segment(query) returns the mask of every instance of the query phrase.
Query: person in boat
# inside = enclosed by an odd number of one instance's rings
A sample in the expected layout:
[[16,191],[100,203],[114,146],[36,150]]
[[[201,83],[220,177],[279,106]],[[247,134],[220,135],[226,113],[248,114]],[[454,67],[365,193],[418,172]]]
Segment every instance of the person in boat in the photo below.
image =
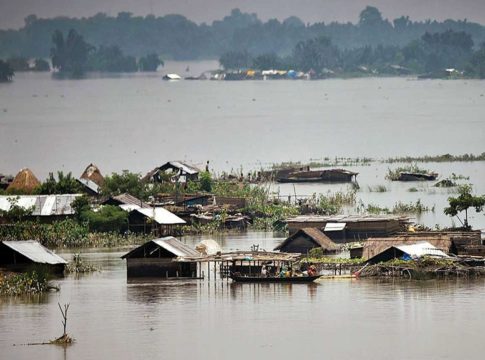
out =
[[261,277],[266,278],[268,276],[268,272],[266,267],[264,264],[261,269]]
[[308,274],[308,276],[315,276],[317,271],[316,272],[316,268],[315,265],[311,264],[308,268],[307,272]]

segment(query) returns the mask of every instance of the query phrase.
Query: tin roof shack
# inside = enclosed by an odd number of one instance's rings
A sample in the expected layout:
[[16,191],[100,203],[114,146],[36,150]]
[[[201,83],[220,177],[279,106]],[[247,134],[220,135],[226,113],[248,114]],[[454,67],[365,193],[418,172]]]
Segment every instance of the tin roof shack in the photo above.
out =
[[152,207],[150,205],[135,197],[127,193],[125,193],[118,195],[109,197],[109,198],[102,202],[102,205],[109,205],[120,206],[125,205],[125,207],[128,206],[132,206],[135,208],[148,208]]
[[[70,217],[75,215],[75,211],[72,207],[72,202],[82,194],[66,194],[64,195],[32,195],[0,196],[0,210],[9,211],[14,204],[25,209],[32,209],[32,214],[28,217],[35,218],[43,222],[49,222]],[[0,222],[6,222],[5,219],[0,218]]]
[[423,242],[427,242],[429,243],[441,251],[447,254],[456,252],[454,245],[449,236],[445,233],[433,233],[428,232],[423,234],[415,233],[400,234],[399,236],[384,238],[370,238],[364,242],[363,259],[369,259],[393,246],[402,245],[412,245]]
[[166,181],[168,177],[172,182],[176,182],[185,183],[189,181],[194,181],[198,180],[198,176],[201,170],[197,167],[193,165],[184,163],[180,161],[170,161],[156,168],[148,173],[144,178],[145,181],[150,181],[160,183]]
[[54,274],[62,274],[67,263],[67,261],[62,258],[43,246],[39,242],[32,240],[25,241],[0,241],[0,268],[10,271],[25,271],[33,265],[40,265],[47,266]]
[[388,261],[393,259],[410,260],[415,260],[425,256],[427,257],[444,258],[450,258],[447,254],[426,241],[422,241],[414,244],[404,244],[394,245],[378,253],[374,256],[368,259],[367,263],[371,264],[375,264]]
[[358,241],[372,237],[383,237],[392,235],[400,231],[404,231],[409,221],[408,217],[389,215],[368,215],[364,216],[358,215],[345,215],[331,216],[309,215],[301,215],[286,220],[290,236],[299,230],[305,228],[317,228],[324,232],[333,242],[342,243]]
[[140,208],[126,209],[129,211],[128,226],[128,230],[135,232],[151,233],[160,236],[172,235],[176,233],[176,226],[187,224],[185,221],[169,211],[161,207],[151,207],[149,208]]
[[336,244],[317,228],[304,228],[299,230],[294,234],[289,237],[273,250],[290,253],[296,253],[307,254],[312,249],[317,248],[321,248],[324,253],[335,253],[339,248]]
[[176,257],[199,257],[199,253],[173,237],[165,237],[152,240],[134,249],[120,258],[127,260],[127,277],[150,277],[173,278],[196,278],[197,274],[197,263],[189,261],[187,262],[175,262]]

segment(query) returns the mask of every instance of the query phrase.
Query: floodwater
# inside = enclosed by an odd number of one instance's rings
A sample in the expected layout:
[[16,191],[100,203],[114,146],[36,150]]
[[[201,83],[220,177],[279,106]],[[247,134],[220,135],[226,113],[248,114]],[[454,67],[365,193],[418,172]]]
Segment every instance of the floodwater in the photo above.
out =
[[[50,172],[59,170],[70,171],[77,177],[91,161],[99,166],[103,174],[126,169],[144,174],[167,160],[180,159],[199,164],[211,161],[211,170],[243,172],[267,166],[275,162],[331,158],[338,156],[384,158],[393,156],[480,153],[485,152],[485,80],[418,80],[410,78],[388,78],[340,79],[316,81],[162,81],[161,74],[129,74],[94,76],[81,80],[53,80],[50,74],[18,73],[13,83],[0,85],[0,165],[0,173],[15,173],[21,168],[29,166],[41,180]],[[399,165],[374,163],[370,166],[348,167],[359,173],[358,203],[365,207],[370,204],[391,208],[399,201],[406,203],[420,201],[434,211],[424,213],[414,220],[429,227],[459,225],[459,221],[445,216],[443,210],[453,190],[433,188],[430,183],[392,183],[383,178],[389,169]],[[454,174],[470,177],[461,183],[472,183],[477,194],[485,193],[485,162],[469,163],[418,164],[440,174],[440,180]],[[272,190],[281,195],[307,196],[342,189],[341,185],[273,185]],[[167,63],[162,73],[174,72],[186,76],[217,68],[217,62]],[[470,223],[476,228],[485,228],[485,216],[472,213]],[[368,190],[382,184],[389,190],[382,193]],[[408,192],[414,186],[418,192]]]
[[[485,348],[483,333],[485,294],[485,280],[401,281],[351,280],[323,280],[313,284],[236,284],[223,280],[199,281],[127,280],[125,262],[119,258],[124,252],[91,252],[84,254],[89,261],[102,268],[101,272],[76,278],[71,276],[57,281],[62,291],[37,298],[0,299],[0,349],[3,359],[140,359],[183,359],[191,357],[199,359],[293,359],[298,357],[336,359],[482,359]],[[58,303],[69,303],[68,331],[77,341],[67,348],[53,345],[26,346],[21,344],[40,342],[55,338],[62,333]],[[249,233],[234,239],[230,235],[222,243],[225,249],[248,248],[255,242],[270,248],[279,241],[264,233]],[[199,239],[189,238],[186,243],[193,245]],[[65,253],[64,257],[68,258],[73,254]]]

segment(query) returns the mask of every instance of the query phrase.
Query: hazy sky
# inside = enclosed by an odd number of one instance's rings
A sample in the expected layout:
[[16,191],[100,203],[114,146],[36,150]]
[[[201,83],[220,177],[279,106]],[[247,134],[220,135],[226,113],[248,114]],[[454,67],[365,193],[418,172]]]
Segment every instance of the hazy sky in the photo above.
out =
[[137,15],[145,15],[151,13],[158,15],[177,13],[182,14],[197,22],[210,22],[215,19],[220,19],[232,9],[237,7],[246,12],[256,12],[261,19],[276,18],[282,19],[291,15],[296,15],[306,22],[326,21],[347,21],[356,22],[359,12],[367,5],[377,6],[382,12],[385,18],[393,19],[402,15],[409,15],[412,19],[421,20],[429,18],[441,20],[448,18],[457,19],[464,19],[485,24],[485,0],[0,0],[0,28],[17,28],[23,26],[23,19],[30,14],[36,14],[40,17],[52,17],[62,15],[74,17],[91,16],[98,12],[104,12],[110,15],[114,15],[121,11],[130,11]]

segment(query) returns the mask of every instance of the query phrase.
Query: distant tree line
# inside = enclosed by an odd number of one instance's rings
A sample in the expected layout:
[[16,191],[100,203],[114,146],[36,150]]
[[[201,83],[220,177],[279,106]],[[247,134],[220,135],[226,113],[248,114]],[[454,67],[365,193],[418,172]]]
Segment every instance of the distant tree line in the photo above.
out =
[[57,30],[53,33],[52,38],[53,47],[51,49],[51,56],[53,68],[59,71],[60,74],[71,76],[80,76],[87,71],[114,72],[134,72],[138,70],[145,71],[156,71],[159,65],[163,65],[163,62],[157,54],[152,53],[140,58],[137,63],[135,56],[130,56],[124,55],[121,49],[117,46],[101,46],[97,48],[85,41],[82,35],[78,34],[75,30],[71,29],[65,37],[61,31]]
[[370,47],[403,47],[415,40],[419,39],[426,33],[442,33],[448,30],[469,33],[475,44],[480,44],[485,41],[485,26],[465,20],[448,20],[441,22],[429,20],[423,21],[412,21],[405,15],[391,21],[384,18],[376,7],[367,7],[361,12],[357,23],[320,22],[311,24],[306,24],[298,18],[293,16],[281,21],[274,19],[263,22],[255,14],[243,13],[236,8],[227,16],[210,24],[197,24],[180,15],[169,15],[158,17],[153,15],[135,16],[128,12],[121,12],[115,17],[100,13],[88,18],[78,18],[58,17],[50,19],[42,19],[30,14],[25,20],[25,24],[20,30],[0,30],[0,57],[47,58],[50,54],[50,40],[53,32],[57,30],[64,34],[73,29],[84,36],[86,42],[99,49],[108,45],[117,45],[126,56],[140,57],[152,53],[159,54],[166,59],[184,60],[195,59],[216,59],[227,52],[244,50],[256,56],[271,53],[284,57],[292,54],[295,44],[323,37],[328,38],[342,50]]
[[289,56],[279,56],[275,53],[267,53],[259,55],[251,54],[247,51],[231,51],[222,55],[219,60],[220,64],[227,70],[253,69],[258,70],[276,69],[309,72],[325,77],[341,73],[350,74],[363,73],[386,74],[435,74],[439,76],[448,68],[455,68],[467,76],[485,78],[485,42],[478,50],[474,51],[474,43],[470,35],[462,31],[447,30],[441,33],[426,33],[419,39],[411,42],[403,47],[388,45],[366,46],[350,49],[340,49],[327,37],[323,36],[298,42]]

